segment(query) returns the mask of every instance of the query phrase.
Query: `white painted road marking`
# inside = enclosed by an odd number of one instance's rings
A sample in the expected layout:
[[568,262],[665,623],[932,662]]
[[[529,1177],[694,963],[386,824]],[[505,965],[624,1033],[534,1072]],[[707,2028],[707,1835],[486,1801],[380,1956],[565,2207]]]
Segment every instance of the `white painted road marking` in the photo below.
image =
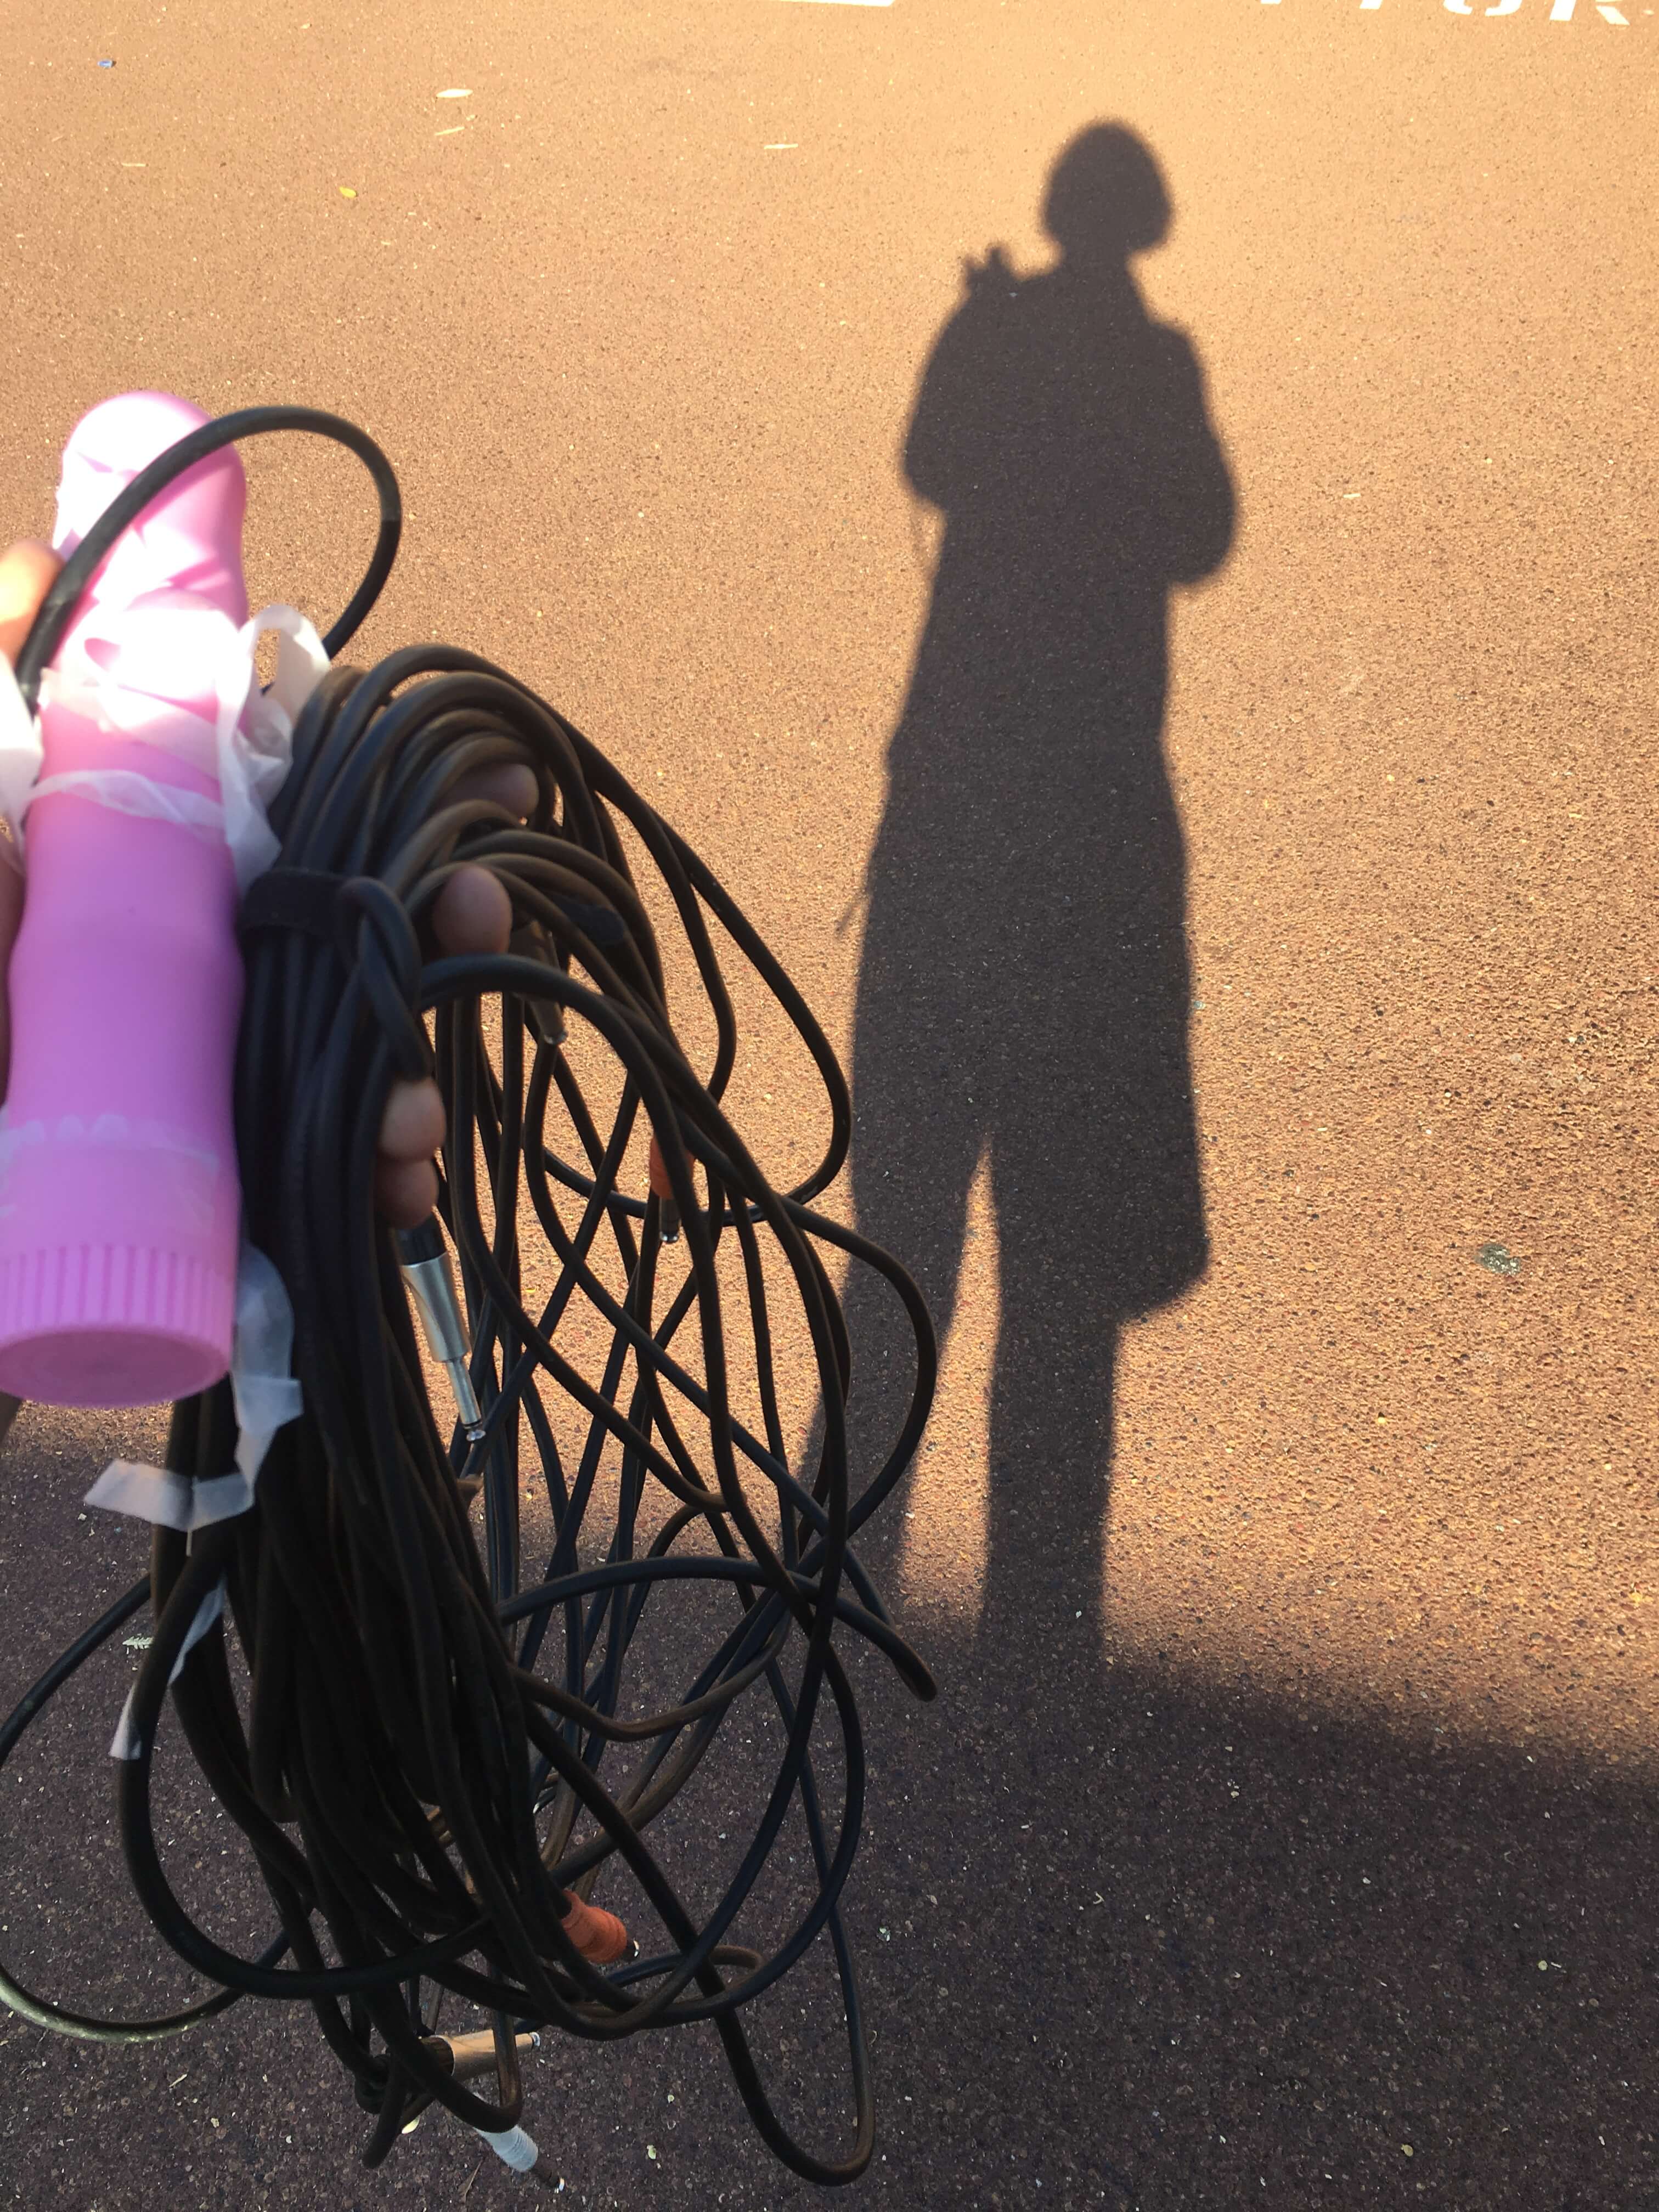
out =
[[[1492,0],[1492,3],[1479,9],[1470,0],[1443,0],[1445,10],[1465,17],[1481,13],[1488,16],[1507,16],[1518,13],[1523,0]],[[1629,27],[1629,19],[1612,0],[1594,0],[1595,12],[1612,26]],[[1549,14],[1550,21],[1571,21],[1575,15],[1577,0],[1552,0]],[[890,5],[893,0],[820,0],[821,4]],[[1358,0],[1361,10],[1380,9],[1384,0]],[[1261,0],[1263,5],[1279,5],[1281,0]],[[1651,14],[1654,10],[1648,9],[1643,12]]]

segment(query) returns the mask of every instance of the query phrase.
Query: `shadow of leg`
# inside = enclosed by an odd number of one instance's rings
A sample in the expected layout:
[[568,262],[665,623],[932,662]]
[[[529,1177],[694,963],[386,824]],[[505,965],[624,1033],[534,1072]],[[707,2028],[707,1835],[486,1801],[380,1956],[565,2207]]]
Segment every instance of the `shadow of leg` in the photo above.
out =
[[1092,1660],[1102,1638],[1102,1552],[1109,1502],[1118,1321],[1065,1207],[1026,1202],[1020,1183],[1034,1163],[1018,1152],[1010,1165],[994,1157],[992,1170],[1001,1263],[1001,1313],[993,1380],[987,1576],[981,1639],[1024,1638],[1048,1667],[1064,1664],[1066,1653]]

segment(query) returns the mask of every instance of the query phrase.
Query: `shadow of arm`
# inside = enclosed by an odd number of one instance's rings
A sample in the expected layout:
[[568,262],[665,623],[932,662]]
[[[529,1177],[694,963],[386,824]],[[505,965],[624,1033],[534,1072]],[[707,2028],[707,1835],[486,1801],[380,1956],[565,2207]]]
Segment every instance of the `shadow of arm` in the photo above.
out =
[[1177,514],[1173,514],[1169,575],[1173,583],[1193,586],[1215,573],[1223,565],[1232,544],[1236,519],[1236,499],[1231,471],[1208,415],[1202,371],[1191,345],[1181,333],[1166,333],[1169,356],[1166,384],[1173,448],[1174,479],[1181,487]]
[[982,481],[995,456],[994,401],[988,373],[988,325],[996,290],[1012,289],[1015,281],[1000,247],[992,247],[983,264],[968,262],[963,269],[969,295],[941,331],[922,378],[902,453],[903,476],[922,498],[948,512]]

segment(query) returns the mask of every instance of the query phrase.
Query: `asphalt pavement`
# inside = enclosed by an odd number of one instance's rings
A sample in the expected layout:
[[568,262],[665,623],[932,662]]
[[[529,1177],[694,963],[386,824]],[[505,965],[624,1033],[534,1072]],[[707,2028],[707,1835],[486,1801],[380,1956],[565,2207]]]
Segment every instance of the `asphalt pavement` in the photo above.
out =
[[[840,1206],[914,1265],[947,1330],[939,1411],[871,1561],[944,1688],[927,1711],[866,1669],[872,1803],[850,1902],[878,2070],[879,2153],[851,2201],[884,2207],[1636,2211],[1659,2203],[1656,1780],[1654,663],[1656,15],[1637,0],[893,0],[385,6],[61,0],[5,27],[0,528],[41,533],[72,422],[112,392],[160,386],[215,410],[280,399],[343,411],[392,454],[409,514],[399,567],[354,657],[442,637],[520,670],[650,788],[745,903],[852,1063],[858,1128]],[[355,2164],[368,2129],[307,2014],[240,2008],[173,2046],[111,2054],[0,2022],[0,2194],[27,2208],[506,2207],[529,2190],[433,2115],[372,2175]],[[144,2004],[190,1988],[126,1905],[102,1747],[134,1655],[112,1653],[0,1785],[5,1955],[58,1995]],[[784,2208],[813,2195],[768,2160],[702,2033],[538,2057],[526,2111],[578,2206]],[[156,1443],[156,1421],[24,1410],[0,1462],[1,1704],[143,1566],[142,1540],[79,1502],[112,1451]],[[331,616],[373,540],[356,464],[288,440],[250,453],[252,592]],[[759,2008],[782,2100],[825,2143],[843,2124],[825,1978]],[[787,1164],[808,1080],[783,1060],[739,1099],[757,1156]],[[212,1892],[215,1815],[183,1808],[177,1846]],[[258,1911],[228,1873],[222,1924],[258,1941]],[[852,1302],[878,1379],[881,1319]]]

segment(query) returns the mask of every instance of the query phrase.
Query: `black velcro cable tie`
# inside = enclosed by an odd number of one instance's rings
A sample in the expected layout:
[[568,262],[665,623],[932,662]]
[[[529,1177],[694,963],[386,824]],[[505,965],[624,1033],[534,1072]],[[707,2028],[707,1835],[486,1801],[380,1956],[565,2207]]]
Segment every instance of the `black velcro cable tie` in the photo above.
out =
[[[242,933],[267,929],[299,933],[332,944],[338,944],[341,923],[337,896],[349,878],[335,872],[289,866],[274,866],[255,879],[242,899],[238,926]],[[610,908],[559,895],[553,902],[595,946],[612,946],[626,942],[629,932],[623,918]]]
[[296,932],[336,945],[339,944],[342,921],[337,896],[348,878],[329,872],[289,866],[273,866],[255,879],[243,897],[238,925],[241,933],[266,929]]
[[592,945],[602,947],[623,944],[627,939],[629,932],[623,918],[610,907],[586,903],[566,896],[555,896],[553,902]]

